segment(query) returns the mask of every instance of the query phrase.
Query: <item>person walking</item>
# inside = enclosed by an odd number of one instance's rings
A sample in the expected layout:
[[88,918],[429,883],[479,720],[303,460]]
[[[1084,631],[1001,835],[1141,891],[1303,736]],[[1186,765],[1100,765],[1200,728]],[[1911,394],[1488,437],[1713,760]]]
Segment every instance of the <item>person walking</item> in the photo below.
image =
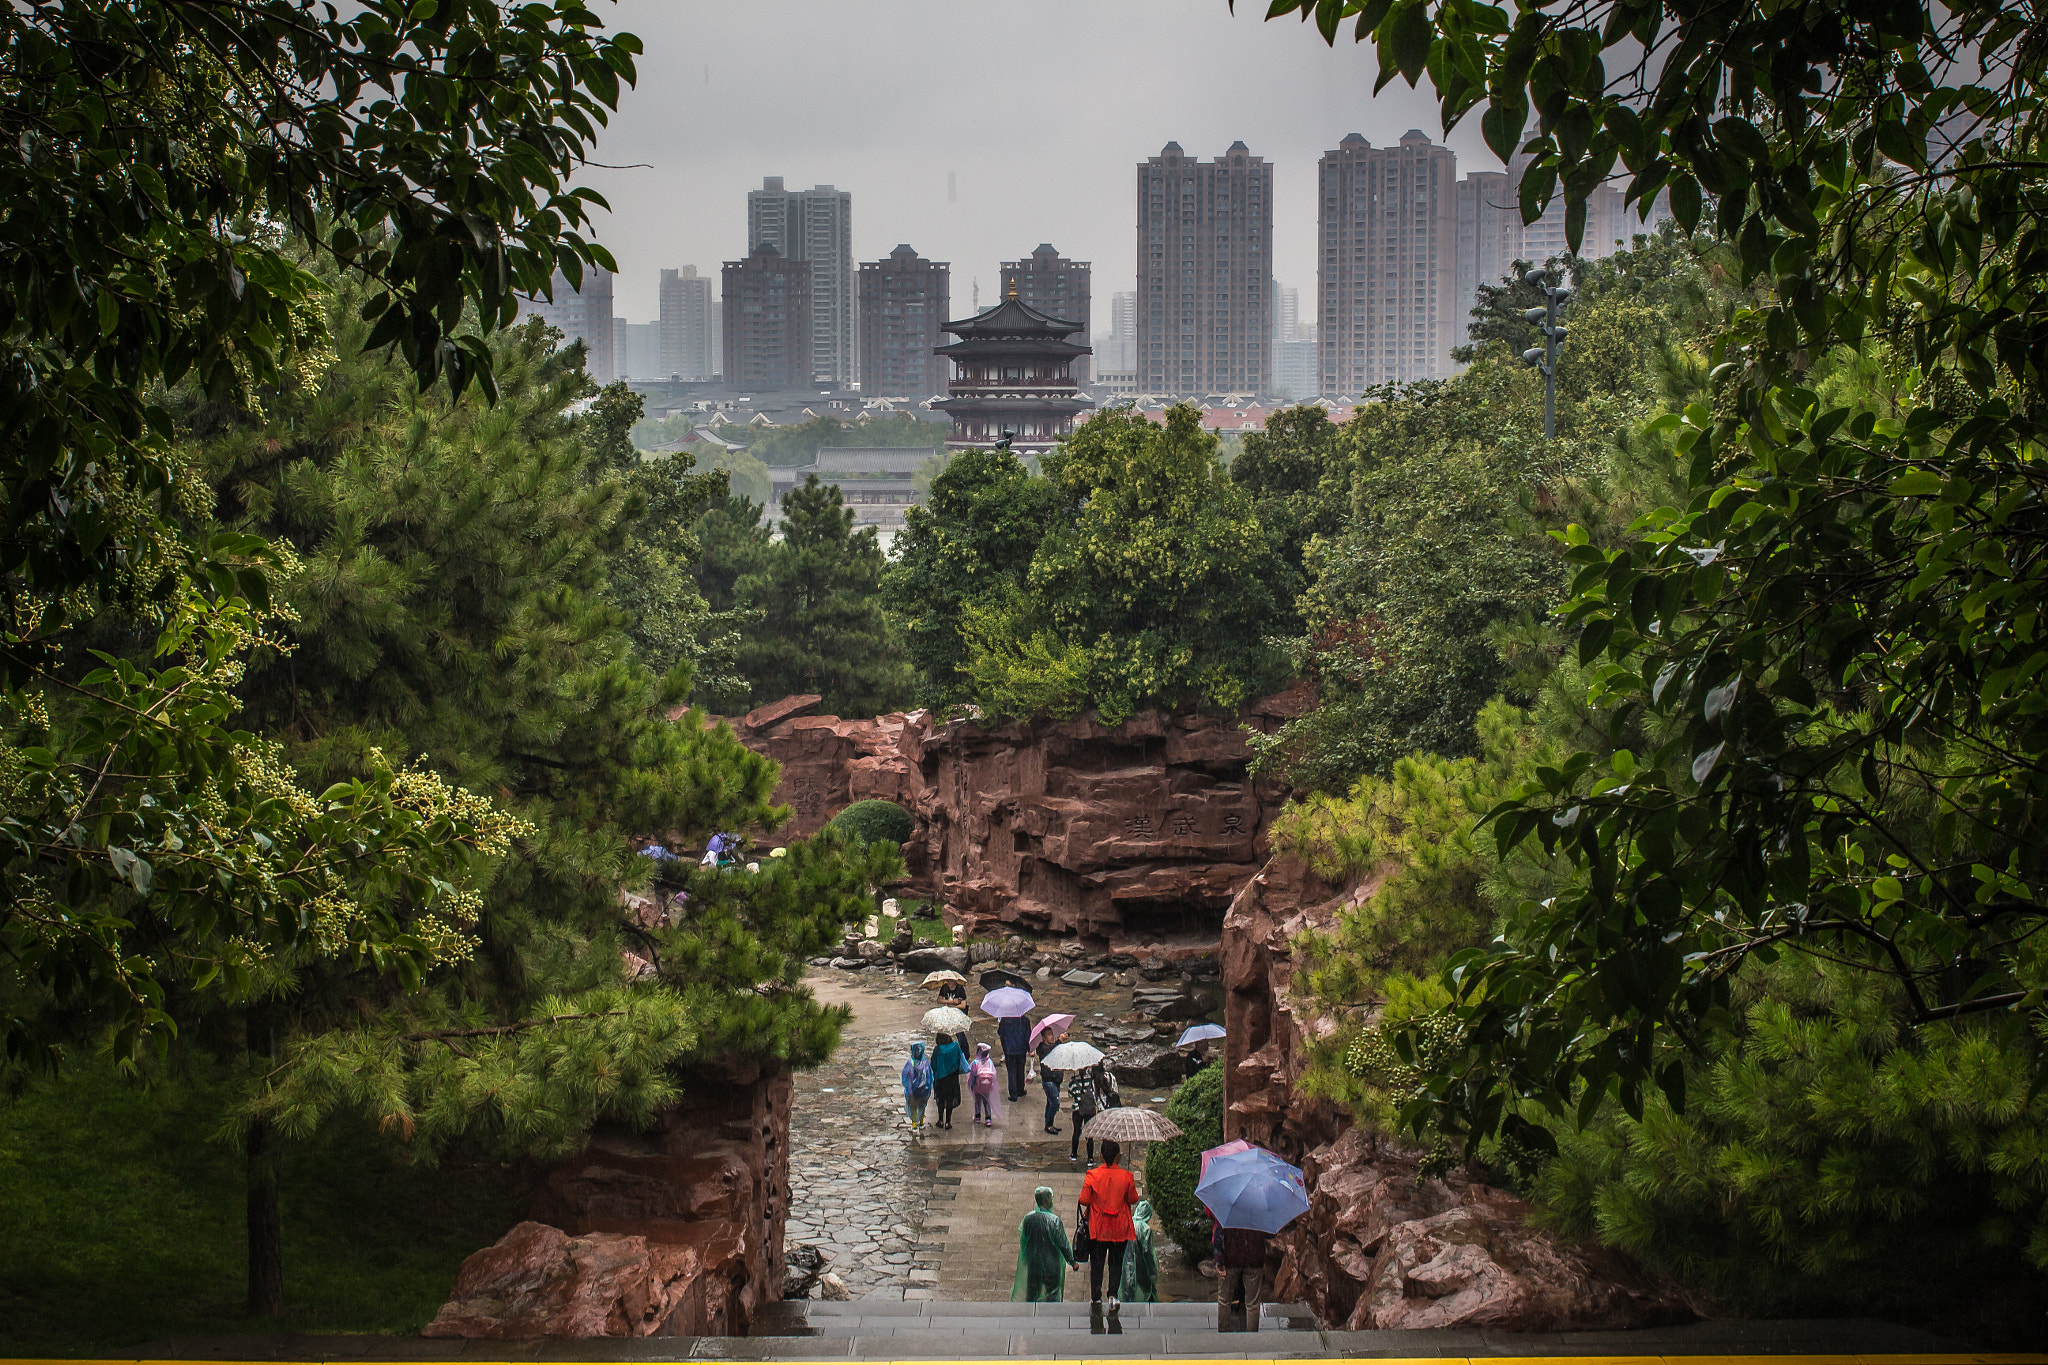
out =
[[1020,1224],[1018,1261],[1010,1300],[1038,1303],[1062,1301],[1066,1269],[1078,1264],[1069,1241],[1064,1223],[1053,1208],[1054,1193],[1049,1186],[1039,1186],[1035,1191],[1035,1208],[1026,1214]]
[[1012,1103],[1021,1102],[1025,1096],[1025,1070],[1030,1051],[1030,1019],[1027,1014],[999,1019],[998,1024],[998,1038],[1002,1048],[1004,1065],[1007,1075],[1006,1099]]
[[913,1135],[922,1135],[927,1105],[932,1093],[934,1082],[932,1064],[926,1059],[924,1042],[919,1041],[911,1043],[910,1056],[902,1068],[901,1077],[905,1099],[905,1109]]
[[[1070,1160],[1079,1161],[1085,1123],[1099,1111],[1099,1101],[1095,1078],[1095,1068],[1081,1068],[1068,1073],[1067,1088],[1072,1116],[1073,1133],[1070,1143]],[[1095,1143],[1092,1138],[1087,1140],[1089,1166],[1094,1165]]]
[[961,1086],[960,1075],[966,1065],[961,1045],[951,1036],[941,1033],[932,1058],[932,1072],[934,1079],[934,1093],[937,1109],[936,1127],[949,1130],[953,1127],[952,1114],[961,1103]]
[[1084,1180],[1078,1202],[1088,1221],[1091,1305],[1102,1303],[1105,1266],[1109,1274],[1108,1311],[1118,1312],[1127,1249],[1135,1234],[1132,1211],[1139,1201],[1134,1178],[1119,1165],[1120,1147],[1114,1140],[1103,1140],[1103,1164],[1090,1171]]
[[1152,1225],[1153,1209],[1149,1200],[1140,1199],[1133,1211],[1134,1237],[1125,1255],[1119,1298],[1124,1302],[1158,1302],[1157,1281],[1158,1266]]
[[968,1088],[973,1097],[973,1121],[993,1128],[1000,1113],[998,1096],[999,1084],[999,1072],[991,1053],[990,1044],[978,1044],[977,1054],[968,1067]]
[[1036,1049],[1039,1068],[1039,1077],[1045,1099],[1044,1132],[1057,1136],[1061,1130],[1056,1126],[1063,1075],[1059,1070],[1049,1068],[1044,1065],[1044,1057],[1066,1037],[1064,1028],[1046,1028],[1041,1034]]
[[1253,1229],[1227,1228],[1213,1223],[1211,1250],[1218,1273],[1218,1332],[1257,1331],[1263,1295],[1263,1275],[1270,1239],[1269,1234]]

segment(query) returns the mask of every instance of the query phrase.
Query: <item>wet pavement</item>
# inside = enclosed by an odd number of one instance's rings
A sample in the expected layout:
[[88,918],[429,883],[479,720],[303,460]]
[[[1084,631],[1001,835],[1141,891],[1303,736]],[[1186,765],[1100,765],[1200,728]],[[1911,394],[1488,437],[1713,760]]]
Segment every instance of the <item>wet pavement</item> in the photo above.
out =
[[[808,1243],[831,1253],[828,1270],[840,1276],[853,1300],[1007,1300],[1014,1266],[1017,1222],[1031,1207],[1034,1187],[1049,1183],[1069,1224],[1086,1161],[1071,1156],[1071,1117],[1062,1104],[1056,1137],[1043,1132],[1044,1095],[1033,1079],[1021,1104],[1003,1104],[994,1127],[972,1123],[970,1106],[963,1103],[950,1130],[935,1129],[930,1109],[923,1134],[912,1136],[903,1112],[899,1075],[911,1041],[930,1038],[918,1027],[923,1013],[938,1002],[914,977],[879,967],[856,973],[820,967],[806,979],[821,1001],[851,1006],[854,1016],[832,1061],[797,1077],[792,1123],[789,1246]],[[1034,981],[1035,1019],[1053,1011],[1077,1014],[1068,1036],[1086,1039],[1101,1028],[1119,1025],[1130,1003],[1130,988],[1077,989],[1052,981]],[[1204,1298],[1213,1291],[1159,1238],[1162,1297]],[[1170,1093],[1124,1086],[1125,1104],[1162,1108]],[[994,1022],[976,1014],[969,1043],[988,1042],[997,1053]],[[1069,1279],[1069,1296],[1085,1297],[1085,1267]],[[1133,1151],[1127,1163],[1142,1174],[1143,1151]]]

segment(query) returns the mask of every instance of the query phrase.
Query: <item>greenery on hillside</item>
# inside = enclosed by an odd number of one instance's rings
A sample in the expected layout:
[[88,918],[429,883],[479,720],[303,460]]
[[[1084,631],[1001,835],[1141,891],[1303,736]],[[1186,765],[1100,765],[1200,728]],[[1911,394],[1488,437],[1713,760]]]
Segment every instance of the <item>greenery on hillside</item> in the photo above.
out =
[[1175,1090],[1164,1115],[1182,1130],[1182,1136],[1148,1146],[1144,1172],[1145,1190],[1168,1238],[1178,1246],[1191,1267],[1210,1257],[1209,1215],[1193,1194],[1200,1175],[1200,1153],[1222,1143],[1223,1063],[1219,1060],[1204,1067]]

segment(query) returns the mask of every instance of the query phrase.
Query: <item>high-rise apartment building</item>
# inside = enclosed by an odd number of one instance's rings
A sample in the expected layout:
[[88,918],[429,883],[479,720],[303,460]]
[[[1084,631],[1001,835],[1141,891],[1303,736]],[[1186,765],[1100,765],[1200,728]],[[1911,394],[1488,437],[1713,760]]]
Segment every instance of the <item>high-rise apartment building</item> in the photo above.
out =
[[721,371],[722,355],[717,340],[719,310],[713,296],[712,280],[693,265],[660,271],[661,377],[678,376],[687,380],[707,380]]
[[1473,171],[1458,182],[1457,295],[1459,300],[1452,344],[1463,345],[1469,343],[1470,315],[1480,285],[1498,284],[1513,268],[1520,242],[1520,215],[1507,173],[1500,171]]
[[923,259],[909,244],[901,244],[881,261],[861,263],[858,276],[860,356],[859,367],[863,394],[919,400],[947,392],[948,362],[933,353],[941,344],[949,303],[949,263]]
[[[1064,259],[1052,245],[1041,243],[1028,258],[1000,263],[1001,287],[1006,296],[1015,297],[1043,314],[1080,322],[1080,330],[1066,339],[1084,347],[1091,342],[1091,262]],[[1085,386],[1091,380],[1090,355],[1077,356],[1070,372],[1077,383]]]
[[785,190],[783,177],[765,177],[763,190],[748,192],[748,249],[772,244],[785,260],[809,264],[812,319],[810,380],[830,384],[851,384],[858,378],[855,325],[856,270],[851,246],[850,193],[824,184],[808,190]]
[[645,379],[664,378],[671,372],[660,368],[660,322],[631,323],[621,316],[614,319],[615,375],[619,378]]
[[586,370],[594,381],[607,384],[615,378],[616,347],[613,324],[613,276],[610,272],[594,266],[585,266],[580,289],[572,288],[559,269],[553,278],[553,300],[534,296],[523,301],[522,312],[539,316],[562,332],[566,341],[582,341],[587,349]]
[[1411,129],[1395,147],[1375,148],[1361,134],[1349,134],[1319,165],[1318,388],[1323,396],[1354,398],[1371,385],[1447,377],[1457,314],[1470,306],[1457,296],[1457,206],[1455,153]]
[[810,388],[814,338],[810,263],[785,259],[773,245],[761,244],[745,259],[723,263],[724,360],[722,370],[727,387],[746,392],[770,392]]
[[1176,142],[1137,167],[1137,381],[1140,392],[1186,396],[1217,394],[1261,395],[1270,387],[1272,166],[1239,141],[1207,164],[1186,155]]
[[1107,336],[1108,350],[1098,345],[1098,353],[1093,359],[1098,370],[1128,372],[1136,370],[1137,342],[1137,293],[1133,291],[1118,291],[1111,294],[1110,330]]

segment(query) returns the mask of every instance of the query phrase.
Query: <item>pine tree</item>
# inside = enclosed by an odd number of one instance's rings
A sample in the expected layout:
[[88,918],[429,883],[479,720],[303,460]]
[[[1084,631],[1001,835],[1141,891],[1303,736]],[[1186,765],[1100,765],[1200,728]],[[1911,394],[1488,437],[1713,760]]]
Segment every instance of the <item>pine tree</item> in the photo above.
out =
[[1052,484],[1031,474],[1009,450],[990,448],[959,451],[933,479],[927,503],[911,509],[895,546],[896,561],[885,580],[890,597],[905,617],[906,652],[918,675],[920,704],[937,708],[969,699],[970,689],[962,673],[969,658],[961,630],[965,605],[1005,591],[1023,589],[1055,495]]
[[614,572],[650,505],[619,473],[629,404],[606,394],[581,421],[570,408],[591,391],[577,347],[556,350],[554,333],[532,323],[495,342],[496,404],[405,394],[387,358],[364,354],[348,289],[334,301],[338,356],[314,385],[271,395],[264,414],[193,414],[215,424],[206,448],[225,518],[300,548],[302,567],[284,587],[293,614],[278,658],[252,670],[242,691],[249,721],[285,741],[283,757],[314,785],[374,750],[415,761],[463,788],[492,792],[526,824],[474,901],[474,940],[453,964],[419,982],[372,958],[277,957],[267,964],[267,989],[228,1026],[248,1039],[252,1081],[244,1115],[252,1196],[252,1256],[275,1263],[274,1145],[306,1132],[340,1104],[359,1108],[424,1149],[463,1134],[543,1156],[571,1149],[598,1118],[640,1119],[675,1100],[693,1058],[810,1064],[828,1054],[844,1017],[800,989],[801,965],[867,908],[867,887],[892,875],[888,856],[822,839],[773,862],[762,876],[691,877],[685,899],[656,924],[625,921],[619,890],[646,882],[656,864],[636,851],[650,837],[690,849],[714,832],[773,827],[775,766],[692,712],[672,721],[691,685],[689,661],[658,673],[636,653]]
[[760,568],[735,583],[735,596],[764,615],[761,623],[739,648],[739,666],[757,703],[797,693],[819,693],[824,711],[866,717],[908,704],[913,680],[883,609],[881,586],[886,563],[873,528],[854,529],[854,517],[836,486],[821,485],[814,474],[784,500],[780,538],[771,545]]

